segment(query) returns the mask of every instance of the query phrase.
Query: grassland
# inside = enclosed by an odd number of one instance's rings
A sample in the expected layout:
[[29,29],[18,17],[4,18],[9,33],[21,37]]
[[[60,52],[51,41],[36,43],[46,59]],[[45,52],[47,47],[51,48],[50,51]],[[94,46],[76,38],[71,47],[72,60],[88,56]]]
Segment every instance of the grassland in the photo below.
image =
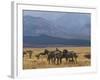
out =
[[86,55],[90,55],[91,52],[89,51],[91,51],[90,48],[91,47],[58,47],[58,49],[62,51],[62,50],[67,49],[69,51],[73,51],[77,53],[78,57],[77,59],[78,63],[76,64],[70,63],[66,63],[66,60],[65,59],[61,60],[63,61],[62,64],[57,65],[55,64],[48,64],[47,60],[47,56],[40,56],[40,59],[37,59],[35,56],[35,55],[40,53],[45,51],[43,50],[45,49],[49,49],[47,50],[51,51],[55,50],[56,47],[49,47],[45,48],[24,48],[24,51],[31,50],[32,50],[33,54],[32,52],[32,57],[30,60],[28,52],[23,58],[23,69],[31,69],[46,68],[52,68],[67,67],[77,67],[86,66],[90,66],[91,64],[91,59],[84,57]]

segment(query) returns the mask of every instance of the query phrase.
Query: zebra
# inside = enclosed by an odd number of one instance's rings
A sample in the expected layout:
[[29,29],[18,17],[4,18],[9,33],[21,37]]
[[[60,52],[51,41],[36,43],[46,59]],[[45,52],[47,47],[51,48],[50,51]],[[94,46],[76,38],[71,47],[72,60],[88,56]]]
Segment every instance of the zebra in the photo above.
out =
[[78,55],[73,51],[63,50],[62,60],[64,58],[65,58],[67,63],[68,62],[71,63],[69,62],[76,63],[77,63],[77,59]]

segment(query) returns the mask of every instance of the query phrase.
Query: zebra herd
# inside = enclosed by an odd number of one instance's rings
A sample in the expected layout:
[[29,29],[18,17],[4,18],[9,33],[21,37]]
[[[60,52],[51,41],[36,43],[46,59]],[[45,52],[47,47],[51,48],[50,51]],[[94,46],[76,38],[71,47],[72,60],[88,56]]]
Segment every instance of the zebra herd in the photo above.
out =
[[[77,64],[77,57],[78,57],[77,53],[76,53],[73,51],[69,51],[66,49],[65,49],[62,51],[60,51],[57,47],[56,50],[52,51],[50,51],[46,49],[45,49],[43,53],[39,53],[34,56],[38,59],[40,59],[40,56],[44,56],[44,55],[48,57],[46,57],[47,59],[48,64],[62,64],[63,61],[61,60],[65,59],[66,61],[66,63],[72,63]],[[32,56],[32,51],[30,50],[29,50],[25,52],[24,50],[23,55],[26,55],[24,54],[29,53],[29,58],[33,57]]]
[[56,48],[56,50],[54,51],[50,51],[46,49],[45,49],[43,53],[40,53],[34,56],[38,57],[36,58],[39,59],[40,57],[40,55],[47,55],[47,58],[48,64],[62,64],[62,60],[65,59],[67,64],[67,62],[70,62],[76,64],[77,62],[77,57],[78,57],[77,53],[76,53],[73,51],[69,51],[66,49],[65,49],[62,51],[60,51],[60,50]]

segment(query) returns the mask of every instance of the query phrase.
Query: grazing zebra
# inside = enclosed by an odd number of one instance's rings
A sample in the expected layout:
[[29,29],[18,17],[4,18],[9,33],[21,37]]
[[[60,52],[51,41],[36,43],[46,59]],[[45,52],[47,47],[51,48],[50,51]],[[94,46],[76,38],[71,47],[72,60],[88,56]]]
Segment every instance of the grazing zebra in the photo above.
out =
[[40,53],[34,56],[38,58],[36,59],[40,59],[40,56],[47,55],[49,51],[46,49],[45,49],[43,53]]
[[29,54],[29,57],[31,60],[32,56],[33,51],[31,50],[27,50],[29,51],[25,51]]

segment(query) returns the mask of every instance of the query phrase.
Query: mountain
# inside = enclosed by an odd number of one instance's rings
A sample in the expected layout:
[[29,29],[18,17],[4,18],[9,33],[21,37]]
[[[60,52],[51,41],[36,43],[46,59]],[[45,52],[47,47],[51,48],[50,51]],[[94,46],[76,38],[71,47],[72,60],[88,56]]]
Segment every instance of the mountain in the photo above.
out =
[[[55,28],[51,26],[53,26],[53,22],[52,24],[49,20],[44,19],[46,18],[39,17],[35,17],[27,15],[25,17],[24,15],[23,22],[23,28],[24,26],[23,30],[24,29],[23,33],[24,31],[24,36],[35,36],[41,34],[45,34],[43,33],[47,34],[52,33],[50,32],[54,29],[55,31]],[[52,30],[52,28],[53,28],[53,29]]]
[[37,47],[41,46],[41,47],[45,46],[46,48],[46,46],[57,45],[62,45],[60,46],[64,45],[68,45],[79,46],[90,46],[90,40],[76,39],[68,39],[56,37],[54,37],[42,34],[43,35],[35,36],[25,36],[23,37],[24,47],[35,47],[39,46]]

